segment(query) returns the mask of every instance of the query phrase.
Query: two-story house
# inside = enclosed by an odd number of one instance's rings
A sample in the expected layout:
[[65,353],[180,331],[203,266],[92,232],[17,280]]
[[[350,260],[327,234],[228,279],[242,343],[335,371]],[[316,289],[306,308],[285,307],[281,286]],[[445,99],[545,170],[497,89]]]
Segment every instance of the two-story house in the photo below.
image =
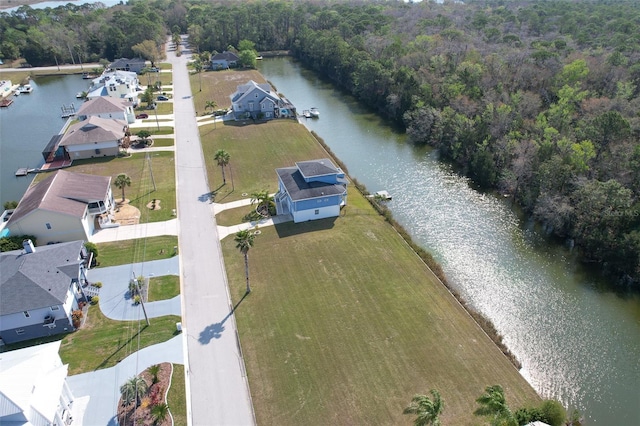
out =
[[108,68],[112,70],[124,71],[133,72],[140,74],[142,70],[146,67],[146,60],[142,58],[134,58],[130,59],[126,58],[120,58],[111,63]]
[[29,239],[23,243],[24,249],[0,253],[0,295],[0,338],[7,344],[63,333],[74,331],[72,312],[78,309],[79,299],[83,298],[82,287],[86,282],[85,270],[89,257],[83,241],[77,241],[34,247]]
[[124,99],[109,97],[97,97],[83,103],[76,113],[76,117],[80,120],[85,120],[91,117],[98,117],[104,119],[115,119],[124,121],[129,124],[134,123],[135,121],[135,111],[132,103]]
[[39,245],[43,245],[55,242],[82,240],[89,241],[91,236],[102,220],[112,214],[115,206],[111,185],[111,177],[100,176],[68,172],[63,170],[58,170],[41,181],[36,183],[29,187],[4,227],[12,235],[31,235],[35,237]]
[[286,99],[281,97],[276,93],[272,91],[270,84],[259,84],[252,80],[245,84],[238,86],[236,92],[230,96],[235,120],[252,119],[272,119],[282,117],[296,117],[295,107]]
[[306,221],[339,216],[341,207],[345,205],[347,200],[347,182],[344,172],[333,164],[328,158],[298,162],[295,166],[275,169],[278,176],[278,191],[274,197],[277,215],[291,214],[295,223]]
[[137,105],[139,82],[136,72],[120,71],[105,71],[101,76],[93,80],[86,98],[91,99],[102,96],[106,96],[125,99]]
[[71,160],[85,159],[98,157],[115,156],[119,155],[119,149],[123,139],[128,129],[128,125],[125,121],[114,119],[106,119],[95,116],[91,116],[85,120],[71,125],[59,141],[57,146],[62,148],[68,155]]

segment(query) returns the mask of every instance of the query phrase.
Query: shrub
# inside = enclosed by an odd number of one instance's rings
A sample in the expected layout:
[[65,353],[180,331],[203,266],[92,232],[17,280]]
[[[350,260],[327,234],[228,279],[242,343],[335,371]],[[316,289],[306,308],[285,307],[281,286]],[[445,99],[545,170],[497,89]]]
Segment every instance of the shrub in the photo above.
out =
[[30,239],[36,246],[36,237],[29,235],[21,235],[17,236],[9,236],[0,238],[0,251],[3,252],[15,250],[21,250],[23,247],[22,242],[27,239]]
[[137,305],[141,303],[141,296],[138,294],[136,294],[133,299],[135,305]]
[[541,416],[540,420],[552,426],[560,426],[564,424],[566,417],[566,412],[564,408],[558,401],[552,400],[546,400],[541,403],[539,410]]
[[88,242],[84,244],[85,247],[88,252],[93,254],[91,265],[90,264],[91,267],[96,266],[97,263],[98,251],[97,245],[94,243]]
[[91,304],[93,305],[97,305],[99,302],[99,296],[93,296],[91,299]]
[[102,288],[103,284],[103,283],[99,281],[92,284],[92,285],[97,288]]

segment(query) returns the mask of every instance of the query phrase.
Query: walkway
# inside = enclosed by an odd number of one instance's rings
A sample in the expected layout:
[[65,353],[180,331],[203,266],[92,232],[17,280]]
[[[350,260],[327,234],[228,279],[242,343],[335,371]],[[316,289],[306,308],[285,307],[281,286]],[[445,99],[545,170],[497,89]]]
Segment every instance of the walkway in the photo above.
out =
[[153,222],[141,224],[122,226],[111,228],[102,229],[97,231],[90,237],[90,241],[94,243],[101,243],[113,241],[118,241],[158,236],[167,235],[178,235],[178,219],[161,222]]

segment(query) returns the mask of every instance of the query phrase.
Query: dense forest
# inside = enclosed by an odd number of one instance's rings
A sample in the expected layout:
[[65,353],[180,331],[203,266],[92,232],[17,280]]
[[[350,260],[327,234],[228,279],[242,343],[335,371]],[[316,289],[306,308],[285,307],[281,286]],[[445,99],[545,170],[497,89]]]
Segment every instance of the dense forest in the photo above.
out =
[[159,46],[170,32],[188,33],[190,42],[200,51],[218,52],[250,39],[259,51],[286,49],[308,66],[394,123],[404,127],[413,143],[433,145],[482,188],[497,190],[512,197],[550,233],[575,245],[586,262],[596,262],[622,286],[640,288],[640,19],[640,2],[633,0],[478,0],[408,3],[400,1],[202,1],[159,0],[153,1],[129,1],[127,5],[106,9],[95,5],[69,6],[40,10],[24,7],[15,12],[0,14],[0,55],[7,59],[23,57],[33,65],[118,58],[144,52],[141,45],[150,40]]

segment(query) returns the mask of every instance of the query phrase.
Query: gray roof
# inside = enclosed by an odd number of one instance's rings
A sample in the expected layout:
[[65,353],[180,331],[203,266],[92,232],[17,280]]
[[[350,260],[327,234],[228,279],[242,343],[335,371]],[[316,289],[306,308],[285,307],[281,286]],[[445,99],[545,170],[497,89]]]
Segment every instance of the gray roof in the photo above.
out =
[[11,216],[7,224],[7,228],[36,209],[41,209],[70,215],[78,218],[82,218],[89,202],[105,200],[110,189],[111,177],[99,176],[69,172],[62,170],[58,171],[39,182],[29,187]]
[[60,141],[60,146],[78,145],[91,144],[97,142],[104,142],[117,141],[123,138],[127,124],[124,120],[106,119],[91,115],[88,119],[77,123],[71,126]]
[[[277,104],[280,100],[279,96],[271,91],[271,87],[268,83],[259,84],[252,80],[242,85],[238,86],[236,91],[231,97],[232,102],[237,103],[241,102],[243,97],[247,96],[255,90],[257,90],[263,93],[265,97],[269,97]],[[259,99],[262,101],[264,98]]]
[[4,315],[63,304],[72,281],[78,278],[79,268],[82,261],[80,257],[83,241],[70,242],[36,247],[35,252],[26,254],[23,249],[0,253],[0,268],[2,272],[0,276],[0,315]]
[[106,96],[104,97],[100,97],[94,98],[82,104],[82,106],[78,109],[77,114],[79,116],[86,116],[110,113],[121,113],[125,111],[127,107],[132,105],[132,103],[124,99],[110,97]]
[[300,164],[305,171],[308,177],[328,175],[339,173],[339,171],[329,159],[321,159],[296,163],[296,167],[288,167],[276,169],[277,174],[284,185],[287,192],[293,201],[316,198],[321,198],[327,196],[340,195],[346,192],[345,187],[341,184],[326,183],[315,181],[307,182],[301,171]]
[[234,53],[229,51],[224,51],[226,52],[219,53],[211,57],[211,61],[225,60],[225,61],[229,62],[238,61],[239,59],[238,55]]
[[109,65],[109,68],[127,68],[132,66],[133,65],[138,65],[144,67],[146,64],[146,60],[142,58],[134,58],[130,59],[126,58],[121,58],[116,60]]

